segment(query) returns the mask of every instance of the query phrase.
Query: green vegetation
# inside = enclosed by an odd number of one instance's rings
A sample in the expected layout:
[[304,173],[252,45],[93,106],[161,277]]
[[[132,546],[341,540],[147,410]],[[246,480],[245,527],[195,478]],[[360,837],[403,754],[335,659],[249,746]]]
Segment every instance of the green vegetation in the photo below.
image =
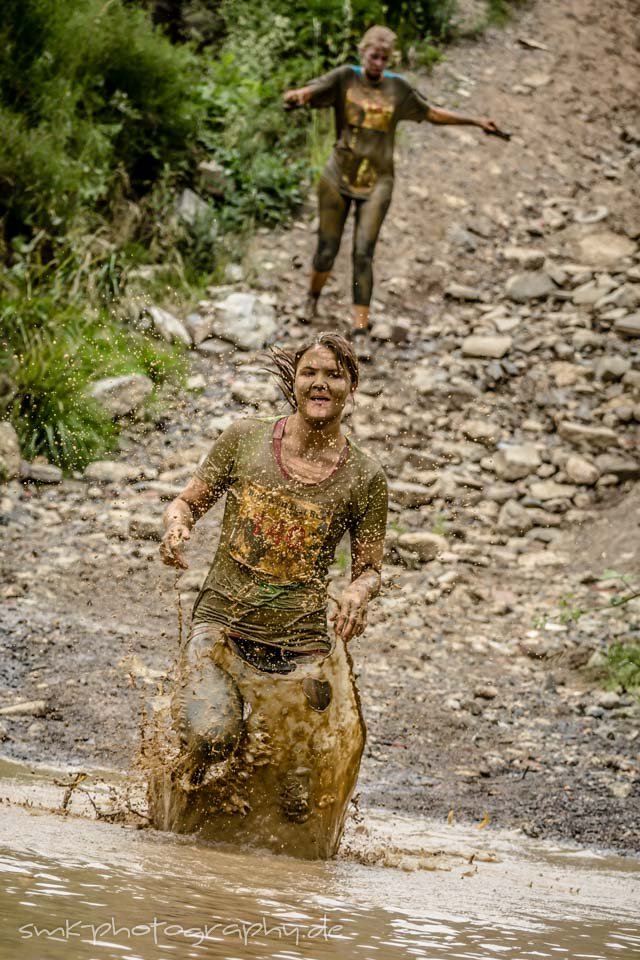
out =
[[[179,363],[167,348],[145,333],[130,331],[123,318],[133,297],[190,300],[220,276],[229,257],[241,256],[244,240],[257,223],[281,223],[295,210],[326,157],[332,138],[331,118],[306,111],[284,114],[280,94],[343,61],[355,59],[357,38],[374,22],[385,22],[398,32],[401,50],[421,66],[434,61],[434,44],[451,38],[455,0],[403,0],[393,4],[375,0],[274,0],[269,5],[253,0],[4,0],[0,29],[0,270],[0,414],[11,418],[23,441],[25,457],[42,454],[65,467],[78,467],[113,445],[117,427],[86,399],[89,382],[123,370],[155,373],[156,379],[179,375]],[[185,187],[195,190],[205,205],[194,224],[180,219],[176,203]],[[140,279],[140,266],[147,266],[150,279]]]
[[606,664],[604,668],[604,684],[607,689],[616,689],[620,687],[626,692],[640,694],[640,643],[622,643],[616,642],[609,647],[606,657]]

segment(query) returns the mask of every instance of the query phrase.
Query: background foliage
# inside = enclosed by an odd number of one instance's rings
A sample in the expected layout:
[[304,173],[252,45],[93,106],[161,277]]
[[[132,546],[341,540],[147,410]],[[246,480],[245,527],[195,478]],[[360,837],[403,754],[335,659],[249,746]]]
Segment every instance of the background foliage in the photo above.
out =
[[[402,51],[452,37],[455,0],[270,0],[46,0],[3,0],[0,16],[0,284],[0,416],[10,416],[21,436],[26,457],[41,454],[65,466],[79,466],[114,443],[115,426],[85,400],[88,381],[120,370],[125,354],[130,371],[155,368],[156,377],[174,375],[178,365],[167,358],[166,348],[127,329],[118,315],[133,286],[152,297],[169,288],[186,298],[215,277],[255,223],[281,222],[298,206],[331,141],[331,121],[306,111],[284,114],[281,93],[354,56],[357,39],[372,23],[385,22],[398,31]],[[191,228],[176,215],[176,201],[185,186],[195,190],[208,204],[207,216]],[[219,183],[208,189],[198,168],[202,160],[214,163]],[[147,285],[139,279],[139,265],[161,265]]]

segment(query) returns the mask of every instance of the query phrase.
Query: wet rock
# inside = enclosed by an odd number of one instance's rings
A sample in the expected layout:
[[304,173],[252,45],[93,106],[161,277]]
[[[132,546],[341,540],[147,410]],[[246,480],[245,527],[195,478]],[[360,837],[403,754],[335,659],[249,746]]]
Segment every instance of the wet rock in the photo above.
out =
[[402,548],[416,555],[421,562],[429,562],[448,549],[448,542],[445,537],[425,531],[410,532],[402,533],[398,539],[398,545]]
[[596,465],[602,474],[615,476],[619,481],[636,480],[640,478],[640,463],[627,456],[612,454],[604,454],[596,457]]
[[623,258],[633,256],[638,246],[627,237],[608,231],[599,231],[584,236],[577,241],[577,254],[580,262],[597,267],[607,267],[615,264]]
[[535,272],[526,272],[514,275],[506,283],[505,290],[508,297],[513,301],[524,303],[531,300],[547,298],[557,290],[556,285],[548,274],[541,271]]
[[192,346],[192,340],[187,330],[182,322],[169,312],[161,308],[154,306],[150,306],[147,310],[153,322],[154,328],[159,335],[168,342],[180,342],[186,346]]
[[116,377],[108,377],[95,382],[90,387],[90,395],[113,417],[123,417],[139,411],[143,406],[145,401],[153,390],[153,382],[147,377],[141,374],[132,374]]
[[531,495],[542,502],[562,498],[572,498],[577,492],[577,488],[572,485],[559,483],[551,480],[546,480],[532,483],[530,489]]
[[493,359],[499,359],[505,356],[511,348],[513,342],[511,337],[506,335],[500,336],[494,336],[472,335],[464,339],[462,346],[463,355],[469,357]]
[[84,479],[95,483],[106,484],[114,483],[117,484],[130,482],[138,479],[141,475],[141,470],[138,466],[112,461],[94,461],[87,466],[83,474]]
[[614,331],[619,334],[625,337],[640,337],[640,313],[636,313],[616,320],[614,324]]
[[494,455],[494,470],[499,479],[512,481],[524,478],[536,472],[541,463],[540,455],[536,447],[531,444],[521,444],[502,448]]
[[4,420],[0,422],[0,483],[7,482],[19,475],[21,462],[20,446],[17,434],[13,426],[7,421]]
[[562,421],[558,427],[558,432],[561,437],[577,445],[582,445],[595,448],[604,448],[618,444],[618,436],[612,428],[567,421]]
[[564,469],[569,479],[578,484],[591,486],[597,482],[601,475],[602,470],[586,459],[577,455],[572,455],[567,458]]
[[231,342],[243,350],[259,350],[272,340],[277,332],[276,312],[272,303],[252,293],[234,292],[224,299],[213,304],[215,315],[212,329],[215,335]]

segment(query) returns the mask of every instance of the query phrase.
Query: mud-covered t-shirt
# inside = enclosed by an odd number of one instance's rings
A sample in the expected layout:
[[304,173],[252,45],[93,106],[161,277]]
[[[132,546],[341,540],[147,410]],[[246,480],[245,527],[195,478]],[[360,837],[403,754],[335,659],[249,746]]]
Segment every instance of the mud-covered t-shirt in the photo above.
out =
[[322,175],[338,187],[343,194],[356,198],[366,198],[378,184],[392,190],[394,172],[393,153],[396,126],[401,120],[426,121],[429,106],[422,95],[401,75],[386,71],[378,82],[370,81],[361,67],[346,65],[333,70],[310,84],[312,91],[309,103],[313,107],[334,107],[337,140],[333,152]]
[[194,606],[194,620],[226,624],[235,634],[258,642],[302,650],[330,650],[326,621],[328,570],[341,537],[348,531],[353,543],[367,544],[384,538],[387,504],[387,483],[381,467],[350,442],[346,456],[330,476],[318,484],[305,484],[287,475],[280,464],[274,439],[278,420],[249,418],[236,423],[220,436],[195,475],[217,494],[227,493],[220,541],[211,568]]

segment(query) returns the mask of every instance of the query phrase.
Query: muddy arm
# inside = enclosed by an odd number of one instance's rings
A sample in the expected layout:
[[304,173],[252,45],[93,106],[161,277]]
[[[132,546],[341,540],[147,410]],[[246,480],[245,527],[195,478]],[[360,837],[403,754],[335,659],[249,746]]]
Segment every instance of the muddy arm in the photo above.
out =
[[498,129],[496,123],[492,120],[486,117],[474,117],[468,116],[455,112],[431,106],[429,106],[427,112],[426,118],[428,122],[435,124],[444,124],[467,125],[476,126],[482,129],[487,133],[495,133]]
[[165,533],[160,548],[160,555],[165,564],[187,570],[188,565],[182,555],[182,549],[185,541],[190,539],[190,530],[200,517],[204,515],[221,495],[215,490],[195,476],[183,491],[168,505],[163,518]]

